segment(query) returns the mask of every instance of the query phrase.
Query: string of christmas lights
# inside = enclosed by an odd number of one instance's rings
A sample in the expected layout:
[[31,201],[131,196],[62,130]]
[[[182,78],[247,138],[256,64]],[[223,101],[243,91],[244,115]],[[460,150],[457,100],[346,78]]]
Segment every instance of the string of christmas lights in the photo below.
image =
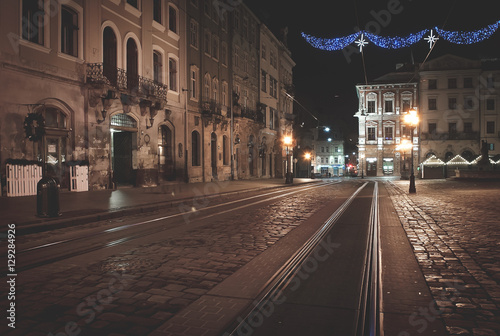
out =
[[[365,31],[360,31],[343,37],[333,38],[320,38],[309,35],[302,32],[302,36],[309,44],[318,49],[332,51],[341,50],[354,42],[359,46],[360,50],[369,43],[367,40],[380,47],[388,49],[397,49],[410,46],[420,41],[424,35],[430,32],[430,35],[423,39],[429,43],[430,49],[439,38],[433,34],[433,30],[446,41],[457,44],[472,44],[480,42],[488,38],[496,32],[500,25],[500,20],[495,23],[481,29],[469,32],[465,31],[448,31],[435,27],[432,29],[426,29],[404,37],[387,37],[381,36]],[[364,37],[368,38],[365,41]]]

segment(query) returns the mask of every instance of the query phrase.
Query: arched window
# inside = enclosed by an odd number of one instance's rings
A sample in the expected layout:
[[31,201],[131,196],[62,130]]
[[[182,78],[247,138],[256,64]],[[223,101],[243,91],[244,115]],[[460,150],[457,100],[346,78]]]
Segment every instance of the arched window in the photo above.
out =
[[467,150],[466,150],[462,152],[461,156],[466,160],[470,162],[473,161],[474,157],[474,155],[471,151]]
[[191,142],[192,148],[192,166],[200,166],[200,135],[197,131],[193,131],[192,134],[192,144]]
[[154,51],[153,54],[153,63],[154,81],[158,83],[163,83],[163,78],[162,73],[163,75],[163,59],[162,54],[158,51]]
[[127,41],[127,87],[128,90],[132,90],[137,89],[139,84],[138,59],[138,50],[136,42],[133,38],[129,38]]
[[177,63],[175,59],[171,58],[169,58],[169,89],[173,91],[177,91]]
[[212,100],[214,100],[217,104],[218,98],[218,81],[215,77],[213,80],[212,87]]
[[108,79],[113,86],[116,86],[117,82],[117,39],[115,33],[111,27],[105,27],[103,33],[103,72],[104,76]]
[[447,162],[452,159],[455,155],[451,152],[447,152],[445,155],[445,160],[443,161]]

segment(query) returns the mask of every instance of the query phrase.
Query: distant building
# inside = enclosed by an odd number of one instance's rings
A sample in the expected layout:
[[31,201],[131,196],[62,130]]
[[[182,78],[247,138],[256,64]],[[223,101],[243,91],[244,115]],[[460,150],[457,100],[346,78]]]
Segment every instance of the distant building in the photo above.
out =
[[[368,176],[401,175],[407,174],[410,165],[409,156],[410,150],[402,150],[397,147],[405,138],[410,140],[413,147],[415,174],[418,165],[433,155],[444,163],[448,162],[458,155],[461,162],[471,162],[479,156],[482,141],[487,141],[490,157],[498,156],[500,152],[499,111],[498,106],[500,85],[497,81],[500,76],[500,62],[496,60],[472,60],[452,55],[446,55],[428,61],[419,67],[409,66],[401,66],[396,71],[381,77],[366,85],[356,85],[360,104],[355,115],[359,122],[359,168]],[[416,109],[420,118],[420,122],[413,135],[409,134],[403,118],[410,108]],[[454,168],[443,172],[443,176],[454,174]]]
[[358,119],[359,131],[358,147],[359,153],[359,175],[362,171],[365,176],[401,175],[404,170],[408,169],[411,161],[410,152],[400,152],[395,149],[405,138],[411,141],[414,147],[414,163],[418,164],[418,128],[412,135],[403,122],[404,115],[412,108],[418,108],[418,81],[412,67],[400,67],[397,71],[381,77],[368,84],[356,86],[359,99],[359,107],[355,115]]
[[[302,135],[300,143],[300,151],[298,157],[300,167],[299,171],[306,171],[306,174],[302,173],[303,177],[307,176],[307,169],[303,167],[309,167],[310,163],[310,172],[325,177],[343,176],[345,171],[344,143],[341,134],[328,127],[322,126],[310,129]],[[310,153],[310,162],[303,157],[306,153]]]

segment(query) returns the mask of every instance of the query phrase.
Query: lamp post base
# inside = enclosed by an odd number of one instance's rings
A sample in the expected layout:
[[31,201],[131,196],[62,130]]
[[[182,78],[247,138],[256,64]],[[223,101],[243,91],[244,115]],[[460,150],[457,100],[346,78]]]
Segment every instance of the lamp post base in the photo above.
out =
[[293,177],[291,172],[287,172],[285,176],[285,183],[288,184],[292,184],[293,182]]
[[410,176],[409,193],[416,193],[415,182],[415,178],[414,174],[411,174]]

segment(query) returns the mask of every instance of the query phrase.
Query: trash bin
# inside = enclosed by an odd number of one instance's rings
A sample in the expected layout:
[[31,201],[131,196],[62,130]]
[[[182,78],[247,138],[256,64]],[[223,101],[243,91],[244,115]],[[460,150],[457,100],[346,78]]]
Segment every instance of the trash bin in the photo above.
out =
[[48,177],[43,177],[37,184],[37,217],[55,217],[60,216],[59,207],[59,186],[57,182],[54,178]]

